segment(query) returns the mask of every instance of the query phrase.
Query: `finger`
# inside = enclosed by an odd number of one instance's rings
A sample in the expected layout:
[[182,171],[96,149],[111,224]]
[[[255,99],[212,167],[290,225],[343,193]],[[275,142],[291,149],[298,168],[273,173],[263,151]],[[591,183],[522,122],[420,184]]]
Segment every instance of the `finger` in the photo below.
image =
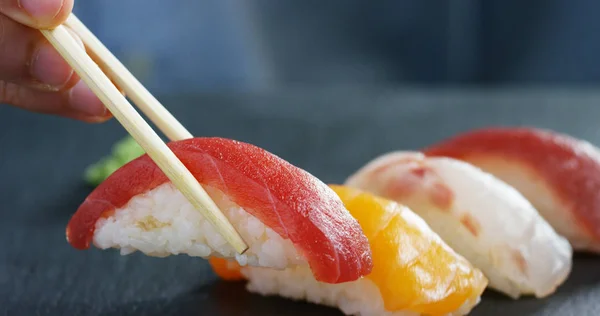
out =
[[[40,32],[20,24],[0,14],[0,80],[29,85],[42,89],[54,91],[71,88],[79,79],[74,77],[74,72],[68,64],[44,37]],[[71,33],[83,48],[83,43],[72,31]]]
[[111,116],[110,112],[106,109],[102,103],[90,90],[83,81],[79,81],[74,87],[66,91],[56,92],[41,91],[14,84],[9,82],[0,81],[0,103],[5,103],[34,112],[41,113],[58,115],[88,122],[102,122],[108,120]]
[[[5,83],[12,83],[4,90],[1,102],[7,103],[38,112],[45,112],[61,114],[79,112],[86,116],[97,116],[104,117],[106,110],[102,104],[84,84],[77,84],[81,80],[64,59],[41,34],[40,32],[20,24],[0,14],[0,79]],[[70,92],[73,96],[72,100],[59,98],[64,104],[53,104],[36,98],[48,95],[36,93],[31,90],[38,90],[42,92]],[[83,43],[73,31],[67,28],[82,47]],[[43,106],[49,106],[48,110],[43,110]],[[17,90],[16,86],[23,86]]]
[[74,0],[0,0],[0,13],[1,13],[20,23],[36,29],[42,29],[53,28],[63,23],[67,19],[73,8],[73,4]]

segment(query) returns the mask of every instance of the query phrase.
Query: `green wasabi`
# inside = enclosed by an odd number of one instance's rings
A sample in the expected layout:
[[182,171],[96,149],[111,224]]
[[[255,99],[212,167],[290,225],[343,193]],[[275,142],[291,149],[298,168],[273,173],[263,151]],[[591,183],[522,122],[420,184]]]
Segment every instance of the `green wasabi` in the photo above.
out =
[[112,148],[111,155],[103,158],[96,163],[90,166],[85,170],[84,179],[86,183],[92,186],[97,186],[118,169],[127,163],[139,157],[145,153],[141,146],[131,137],[127,135],[127,137],[119,141]]

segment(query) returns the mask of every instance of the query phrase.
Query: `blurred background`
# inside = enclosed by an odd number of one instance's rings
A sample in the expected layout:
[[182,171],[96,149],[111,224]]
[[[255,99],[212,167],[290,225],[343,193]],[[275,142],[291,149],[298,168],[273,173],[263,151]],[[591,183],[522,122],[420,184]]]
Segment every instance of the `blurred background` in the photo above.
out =
[[[75,13],[195,136],[218,136],[253,143],[310,172],[326,183],[340,183],[374,157],[395,150],[417,150],[467,130],[497,125],[525,125],[551,129],[600,145],[600,63],[600,0],[516,0],[156,0],[75,0]],[[116,142],[128,135],[116,119],[103,124],[88,124],[54,116],[36,115],[14,107],[0,107],[0,315],[292,315],[331,315],[331,310],[302,308],[283,300],[261,299],[217,282],[206,265],[191,257],[148,258],[140,253],[120,257],[116,251],[76,251],[65,242],[65,225],[96,184],[124,162],[111,151]],[[600,309],[600,276],[597,257],[578,257],[570,280],[551,299],[514,301],[487,294],[473,315],[587,315]]]
[[595,86],[600,79],[600,34],[600,2],[595,0],[562,1],[558,0],[468,0],[446,1],[424,0],[384,0],[370,1],[348,0],[180,0],[176,1],[152,0],[78,0],[74,11],[102,41],[156,94],[210,91],[248,91],[278,89],[287,87],[370,86],[481,86]]

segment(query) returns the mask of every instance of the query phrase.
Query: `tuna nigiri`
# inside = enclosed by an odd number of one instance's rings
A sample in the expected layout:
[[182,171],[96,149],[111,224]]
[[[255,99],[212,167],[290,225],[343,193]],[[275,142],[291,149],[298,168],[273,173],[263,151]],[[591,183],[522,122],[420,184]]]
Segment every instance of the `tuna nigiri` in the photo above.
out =
[[237,254],[201,215],[170,182],[164,174],[148,156],[144,155],[128,163],[112,174],[88,196],[69,222],[66,232],[68,242],[77,249],[86,249],[92,244],[101,249],[119,248],[123,255],[137,250],[151,256],[163,256],[183,254],[205,258],[216,256],[235,260],[238,264],[282,269],[294,266],[305,266],[320,282],[333,283],[351,281],[369,273],[372,268],[371,248],[359,224],[350,214],[334,191],[309,173],[258,147],[246,143],[220,138],[195,138],[168,143],[169,147],[205,188],[248,245],[249,249],[242,255]]
[[211,258],[210,262],[215,272],[225,280],[248,279],[247,290],[263,295],[277,295],[296,300],[304,300],[313,303],[336,307],[348,315],[373,316],[385,315],[394,316],[407,316],[426,315],[431,316],[454,315],[466,315],[476,306],[487,284],[487,280],[482,273],[450,248],[428,226],[425,222],[408,208],[396,203],[353,188],[335,185],[331,186],[340,197],[351,214],[357,219],[368,239],[371,247],[374,266],[372,272],[364,277],[355,281],[338,284],[325,284],[315,279],[306,267],[293,267],[282,271],[278,270],[250,267],[240,267],[234,262],[229,262],[221,258]]
[[564,282],[571,270],[572,250],[567,240],[558,235],[529,202],[512,187],[475,167],[464,162],[447,158],[428,158],[420,153],[410,152],[393,152],[375,159],[347,179],[346,185],[362,189],[406,205],[425,220],[436,233],[455,250],[484,272],[490,283],[490,287],[515,298],[524,295],[546,296],[554,292],[558,286]]
[[568,238],[575,250],[600,253],[600,149],[588,142],[566,135],[547,130],[532,128],[522,128],[498,127],[467,132],[429,147],[424,152],[431,156],[445,156],[466,161],[496,176],[519,190],[539,211],[558,233]]

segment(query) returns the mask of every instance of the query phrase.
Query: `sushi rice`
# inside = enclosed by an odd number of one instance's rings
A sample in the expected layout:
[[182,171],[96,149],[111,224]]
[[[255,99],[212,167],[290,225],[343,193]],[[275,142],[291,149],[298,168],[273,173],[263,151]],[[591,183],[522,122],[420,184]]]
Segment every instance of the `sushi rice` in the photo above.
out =
[[[172,184],[166,183],[144,194],[132,198],[126,206],[115,211],[113,216],[97,221],[93,244],[100,249],[119,248],[122,256],[138,251],[150,256],[163,257],[180,254],[205,258],[212,256],[232,258],[242,267],[241,272],[248,280],[247,291],[266,296],[279,296],[294,300],[302,300],[312,303],[338,308],[346,315],[371,316],[419,316],[419,313],[406,311],[394,312],[385,311],[384,303],[379,290],[373,282],[367,278],[336,284],[330,284],[316,281],[306,261],[296,250],[290,240],[281,238],[278,234],[231,201],[218,190],[206,186],[207,191],[250,247],[243,255],[238,254]],[[464,315],[480,302],[480,296],[464,303],[462,308],[447,316]]]
[[95,246],[101,249],[119,248],[123,256],[139,250],[148,256],[163,257],[180,254],[205,258],[212,256],[235,259],[241,266],[251,265],[280,269],[295,265],[307,265],[306,260],[298,253],[290,240],[285,239],[234,203],[218,190],[205,186],[208,193],[249,246],[247,251],[240,255],[213,227],[170,182],[161,185],[143,195],[134,196],[123,208],[117,210],[108,218],[98,220],[93,240]]
[[[297,301],[305,301],[326,306],[338,308],[346,315],[369,316],[419,316],[423,314],[411,311],[398,311],[394,312],[386,311],[380,290],[369,278],[362,278],[355,281],[336,284],[329,284],[316,281],[307,267],[299,266],[280,271],[271,269],[248,267],[241,268],[242,273],[248,280],[247,291],[265,296],[278,296]],[[457,311],[443,316],[457,316],[466,315],[481,301],[480,296],[467,300]]]
[[[248,244],[250,249],[242,255],[238,254],[172,184],[166,183],[144,194],[132,198],[126,206],[115,211],[113,216],[97,221],[93,244],[100,249],[119,248],[123,256],[138,251],[150,256],[163,257],[179,254],[205,258],[212,256],[232,258],[242,267],[241,272],[248,280],[247,291],[266,296],[278,296],[338,308],[346,315],[373,316],[419,316],[419,313],[408,311],[386,312],[380,291],[374,283],[367,278],[336,284],[330,284],[316,281],[306,261],[296,250],[290,240],[281,238],[278,234],[231,201],[218,190],[206,186],[207,191]],[[478,296],[465,302],[461,308],[448,316],[466,315],[481,300]]]

